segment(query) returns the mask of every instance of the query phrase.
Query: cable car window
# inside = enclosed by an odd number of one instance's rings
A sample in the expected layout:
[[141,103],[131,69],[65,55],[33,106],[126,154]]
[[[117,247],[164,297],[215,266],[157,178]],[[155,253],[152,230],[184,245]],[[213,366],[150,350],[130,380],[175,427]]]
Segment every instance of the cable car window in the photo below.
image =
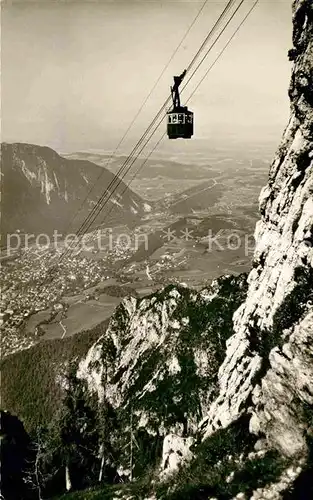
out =
[[172,122],[172,116],[170,115],[168,115],[168,123],[171,124]]
[[178,122],[182,124],[184,123],[184,115],[182,114],[178,114]]
[[177,114],[173,114],[172,117],[172,123],[177,123]]
[[188,118],[188,123],[192,123],[193,122],[193,118],[192,115],[189,115]]

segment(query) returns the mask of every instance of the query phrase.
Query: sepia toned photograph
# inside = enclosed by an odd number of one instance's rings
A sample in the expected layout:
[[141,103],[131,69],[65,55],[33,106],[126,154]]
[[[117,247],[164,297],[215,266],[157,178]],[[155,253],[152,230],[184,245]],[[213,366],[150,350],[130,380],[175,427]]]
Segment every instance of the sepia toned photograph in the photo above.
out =
[[0,333],[1,361],[0,447],[0,500],[313,500],[313,0],[1,0],[1,166]]

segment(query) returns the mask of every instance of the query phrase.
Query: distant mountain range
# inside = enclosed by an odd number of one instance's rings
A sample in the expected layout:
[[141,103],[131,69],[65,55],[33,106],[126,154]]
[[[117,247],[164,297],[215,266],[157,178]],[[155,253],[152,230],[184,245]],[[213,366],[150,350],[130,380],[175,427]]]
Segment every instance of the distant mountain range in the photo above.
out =
[[[209,160],[202,163],[198,163],[196,157],[192,158],[192,162],[183,163],[184,156],[178,160],[172,160],[169,154],[161,158],[139,156],[134,162],[134,170],[137,170],[136,178],[141,179],[154,178],[160,176],[165,176],[172,179],[176,179],[180,181],[186,178],[190,178],[201,181],[217,174],[212,167]],[[97,164],[108,168],[111,172],[116,173],[120,167],[127,158],[125,155],[99,153],[85,152],[77,152],[75,153],[64,153],[63,157],[70,159],[77,159],[88,160]]]
[[22,232],[37,234],[41,233],[50,234],[56,229],[60,232],[68,231],[72,233],[77,230],[105,190],[111,191],[113,182],[114,194],[107,203],[95,221],[94,227],[98,225],[105,219],[106,224],[116,224],[123,223],[131,226],[137,223],[145,212],[150,211],[150,206],[107,169],[86,160],[66,159],[50,148],[31,144],[19,143],[9,144],[4,142],[1,146],[1,187],[2,197],[1,204],[2,216],[1,233],[2,237],[18,230]]

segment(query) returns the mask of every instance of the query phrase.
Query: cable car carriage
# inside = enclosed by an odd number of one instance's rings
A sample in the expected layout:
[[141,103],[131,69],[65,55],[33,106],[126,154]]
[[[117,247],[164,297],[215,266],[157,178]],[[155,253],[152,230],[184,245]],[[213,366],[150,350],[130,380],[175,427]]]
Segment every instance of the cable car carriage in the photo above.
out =
[[175,139],[179,138],[190,139],[193,134],[193,112],[188,110],[187,106],[181,106],[180,99],[179,91],[179,87],[186,73],[186,69],[180,76],[174,76],[174,86],[171,87],[171,91],[173,103],[173,108],[167,112],[167,132],[169,139]]

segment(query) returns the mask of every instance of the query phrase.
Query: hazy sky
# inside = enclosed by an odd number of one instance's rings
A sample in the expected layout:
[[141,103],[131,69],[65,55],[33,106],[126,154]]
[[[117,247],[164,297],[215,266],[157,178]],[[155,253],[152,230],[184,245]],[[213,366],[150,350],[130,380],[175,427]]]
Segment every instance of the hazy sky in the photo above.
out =
[[[203,3],[195,0],[133,1],[43,1],[2,2],[2,140],[30,142],[51,146],[60,151],[114,148],[154,84]],[[196,115],[196,139],[213,139],[218,142],[232,136],[239,141],[255,142],[279,139],[288,118],[289,109],[288,94],[290,66],[286,53],[291,46],[291,0],[261,0],[231,44],[196,92],[189,105]],[[226,0],[208,1],[206,7],[163,76],[129,135],[130,144],[138,139],[167,97],[173,75],[181,72],[188,64],[225,5]],[[204,62],[186,91],[185,98],[189,95],[252,3],[246,0],[245,6],[215,49]]]

